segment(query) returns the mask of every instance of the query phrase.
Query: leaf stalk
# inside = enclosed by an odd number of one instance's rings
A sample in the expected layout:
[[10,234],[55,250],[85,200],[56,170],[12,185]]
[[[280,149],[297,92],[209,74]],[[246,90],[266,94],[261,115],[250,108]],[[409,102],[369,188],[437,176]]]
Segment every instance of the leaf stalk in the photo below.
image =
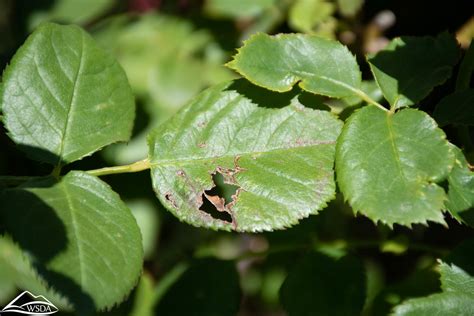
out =
[[138,161],[128,165],[116,166],[110,167],[106,167],[98,169],[90,170],[86,171],[88,174],[96,176],[100,176],[114,174],[139,172],[145,170],[150,169],[150,162],[147,157],[146,159]]

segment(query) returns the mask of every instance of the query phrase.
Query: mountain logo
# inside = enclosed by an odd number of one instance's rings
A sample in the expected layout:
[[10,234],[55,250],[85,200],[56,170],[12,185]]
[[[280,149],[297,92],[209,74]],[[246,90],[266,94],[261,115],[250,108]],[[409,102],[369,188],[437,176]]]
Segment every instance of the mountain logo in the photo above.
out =
[[36,296],[28,291],[25,291],[16,297],[6,306],[0,311],[0,315],[15,315],[19,314],[28,315],[49,315],[58,312],[58,308],[51,303],[48,299],[41,295]]

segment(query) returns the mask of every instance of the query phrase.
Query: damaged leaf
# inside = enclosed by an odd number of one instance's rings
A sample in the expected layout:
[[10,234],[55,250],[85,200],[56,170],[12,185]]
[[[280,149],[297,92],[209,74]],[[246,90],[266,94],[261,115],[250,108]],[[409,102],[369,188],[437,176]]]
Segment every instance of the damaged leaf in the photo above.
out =
[[[299,219],[315,214],[334,196],[335,188],[333,168],[336,140],[343,124],[328,112],[304,108],[295,96],[283,109],[271,109],[258,107],[231,83],[225,83],[206,90],[173,118],[153,131],[149,137],[150,156],[153,186],[161,202],[178,218],[193,225],[217,229],[243,231],[267,231],[286,228],[297,223]],[[237,188],[227,202],[225,197],[209,193],[216,185],[212,178],[217,174],[222,174],[224,183]],[[218,219],[201,209],[206,200],[212,204],[218,212],[226,212],[231,220]]]
[[444,224],[442,211],[446,197],[444,190],[437,184],[447,177],[454,161],[454,156],[444,133],[426,113],[412,109],[402,110],[394,114],[384,112],[373,106],[367,106],[357,111],[347,120],[338,142],[336,157],[336,167],[339,187],[353,208],[375,221],[381,221],[391,226],[396,223],[409,226],[414,223],[424,223],[428,220]]

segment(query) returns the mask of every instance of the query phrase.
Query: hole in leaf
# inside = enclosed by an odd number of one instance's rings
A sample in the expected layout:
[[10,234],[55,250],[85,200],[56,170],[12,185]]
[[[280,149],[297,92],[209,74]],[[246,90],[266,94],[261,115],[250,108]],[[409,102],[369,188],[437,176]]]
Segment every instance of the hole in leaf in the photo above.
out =
[[229,222],[230,224],[233,220],[232,217],[229,213],[227,206],[234,200],[232,196],[236,194],[236,192],[239,187],[234,185],[228,184],[224,182],[224,178],[222,174],[217,171],[213,176],[213,181],[215,185],[212,189],[206,191],[202,196],[203,203],[200,209],[201,210],[209,214],[214,218]]

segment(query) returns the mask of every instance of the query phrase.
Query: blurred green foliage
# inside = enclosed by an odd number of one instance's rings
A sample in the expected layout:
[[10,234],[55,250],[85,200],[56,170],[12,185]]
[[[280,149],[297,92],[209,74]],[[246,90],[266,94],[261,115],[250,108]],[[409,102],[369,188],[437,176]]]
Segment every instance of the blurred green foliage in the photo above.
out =
[[[468,21],[472,12],[469,0],[453,3],[425,1],[327,0],[208,0],[201,1],[131,0],[86,0],[0,0],[0,62],[3,69],[29,32],[40,23],[46,21],[81,25],[106,49],[113,53],[125,70],[135,95],[138,109],[132,140],[126,144],[118,144],[74,164],[75,168],[87,168],[101,164],[125,164],[144,158],[147,152],[146,135],[152,127],[162,123],[206,87],[237,77],[223,65],[248,36],[257,32],[274,33],[302,32],[337,39],[348,45],[362,65],[371,49],[387,43],[387,38],[404,35],[435,35],[444,30],[456,33]],[[303,281],[318,283],[317,272],[325,274],[324,264],[337,264],[345,255],[357,256],[368,280],[357,280],[357,287],[366,282],[366,298],[363,307],[358,297],[357,308],[364,315],[386,315],[405,299],[424,296],[440,291],[436,259],[442,258],[464,239],[474,236],[472,229],[450,218],[446,218],[449,228],[431,223],[429,227],[415,224],[411,230],[396,225],[393,230],[354,214],[340,195],[317,216],[303,220],[298,226],[274,233],[246,234],[215,232],[196,228],[183,224],[164,210],[155,197],[147,176],[120,175],[106,178],[110,185],[121,194],[134,214],[142,233],[145,259],[142,278],[136,288],[123,303],[100,315],[124,315],[143,316],[168,314],[175,305],[182,309],[200,308],[195,312],[233,315],[238,310],[238,315],[286,315],[279,297],[291,288],[281,286],[302,262],[311,277],[301,281],[307,293],[312,291]],[[47,297],[62,307],[67,304],[50,292],[43,292],[44,286],[35,276],[29,262],[8,239],[0,239],[0,306],[4,305],[20,291],[27,289]],[[47,166],[29,161],[22,157],[2,130],[0,134],[0,174],[22,174],[43,175],[50,172]],[[360,106],[362,101],[353,97],[337,101],[311,100],[312,104],[324,103],[343,119]],[[454,79],[432,91],[419,106],[430,113],[442,99],[453,91]],[[460,146],[466,138],[466,130],[449,127],[445,130],[450,140]],[[377,101],[382,95],[373,81],[365,81],[362,89]],[[303,263],[320,258],[321,269],[312,272],[317,266]],[[369,78],[368,64],[362,66],[364,78]],[[387,22],[386,9],[396,18]],[[474,157],[471,147],[466,157]],[[290,316],[300,314],[289,309]],[[470,33],[464,29],[463,40]],[[257,91],[256,96],[266,97]]]

